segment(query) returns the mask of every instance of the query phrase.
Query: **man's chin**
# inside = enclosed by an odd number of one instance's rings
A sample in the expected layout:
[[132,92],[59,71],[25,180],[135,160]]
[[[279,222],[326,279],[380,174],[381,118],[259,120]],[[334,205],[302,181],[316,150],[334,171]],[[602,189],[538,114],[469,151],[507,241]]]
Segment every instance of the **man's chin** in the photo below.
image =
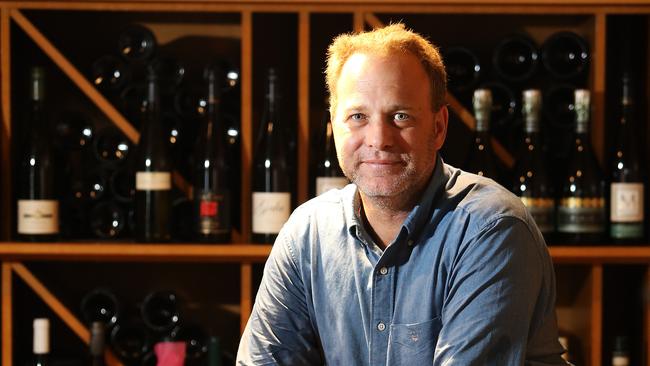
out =
[[370,184],[362,182],[355,182],[360,192],[364,195],[368,197],[377,198],[388,198],[393,197],[399,195],[403,191],[403,187],[400,185],[395,185],[393,180],[392,184],[388,185]]

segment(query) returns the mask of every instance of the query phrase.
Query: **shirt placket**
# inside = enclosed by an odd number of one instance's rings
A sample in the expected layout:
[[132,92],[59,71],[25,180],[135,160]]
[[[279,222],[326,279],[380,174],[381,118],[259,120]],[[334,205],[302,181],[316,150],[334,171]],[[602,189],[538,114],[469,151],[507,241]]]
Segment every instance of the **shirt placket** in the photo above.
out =
[[372,314],[371,318],[372,322],[370,353],[370,365],[375,366],[384,366],[386,362],[387,353],[390,334],[390,326],[393,316],[393,293],[394,267],[387,265],[384,261],[380,260],[373,270],[371,308]]

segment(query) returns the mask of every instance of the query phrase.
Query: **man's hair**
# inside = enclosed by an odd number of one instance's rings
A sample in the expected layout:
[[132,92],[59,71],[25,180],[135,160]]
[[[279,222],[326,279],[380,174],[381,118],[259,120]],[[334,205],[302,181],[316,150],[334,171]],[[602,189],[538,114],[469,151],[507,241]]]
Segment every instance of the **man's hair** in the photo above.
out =
[[433,110],[437,110],[445,104],[447,77],[442,58],[437,48],[422,36],[408,29],[401,22],[374,30],[357,34],[343,34],[338,36],[328,48],[326,73],[326,82],[330,96],[330,104],[333,108],[337,102],[336,85],[341,73],[342,68],[349,57],[356,53],[367,53],[373,55],[389,56],[393,54],[410,53],[419,59],[429,78]]

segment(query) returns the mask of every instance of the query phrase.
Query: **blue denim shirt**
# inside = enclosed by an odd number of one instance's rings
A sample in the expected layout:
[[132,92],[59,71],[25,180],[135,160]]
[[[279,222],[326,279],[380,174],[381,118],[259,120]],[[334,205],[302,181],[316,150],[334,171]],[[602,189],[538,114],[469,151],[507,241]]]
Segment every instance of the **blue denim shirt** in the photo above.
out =
[[556,297],[554,271],[545,243],[533,220],[519,199],[491,180],[467,173],[445,164],[439,157],[433,175],[422,199],[405,220],[396,239],[383,251],[372,241],[359,216],[360,201],[355,185],[331,191],[309,201],[296,209],[278,236],[266,265],[253,310],[242,337],[237,357],[238,365],[487,365],[566,365],[559,355],[564,351],[559,343],[554,305]]

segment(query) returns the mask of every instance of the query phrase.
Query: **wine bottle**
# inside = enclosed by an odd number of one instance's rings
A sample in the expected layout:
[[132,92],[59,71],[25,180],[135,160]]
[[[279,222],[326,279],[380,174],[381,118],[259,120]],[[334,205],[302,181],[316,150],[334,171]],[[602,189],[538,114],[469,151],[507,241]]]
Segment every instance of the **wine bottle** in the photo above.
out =
[[208,351],[207,343],[207,336],[204,330],[199,325],[194,324],[177,326],[173,333],[173,338],[176,340],[186,342],[185,365],[190,366],[197,365],[204,365],[206,356]]
[[135,195],[135,179],[133,174],[128,167],[124,167],[115,170],[111,175],[109,179],[109,186],[112,198],[119,202],[128,204],[133,202]]
[[288,148],[281,114],[279,110],[281,97],[279,82],[275,70],[271,68],[268,71],[264,110],[256,146],[253,168],[252,221],[252,240],[257,243],[273,243],[281,228],[288,218],[291,210],[291,178],[287,152]]
[[186,71],[185,67],[178,59],[171,57],[163,57],[159,56],[152,61],[150,67],[155,68],[158,83],[161,94],[171,97],[171,101],[173,104],[173,99],[175,92],[184,79]]
[[103,323],[108,327],[112,326],[118,321],[120,312],[119,303],[113,292],[105,288],[95,288],[84,295],[81,302],[81,310],[82,316],[86,324],[91,324],[94,322],[99,321]]
[[548,120],[554,125],[561,129],[569,129],[574,130],[575,116],[574,109],[575,93],[576,87],[571,84],[554,84],[544,92],[544,100],[543,111]]
[[141,124],[143,129],[141,135],[136,166],[136,240],[143,242],[164,242],[170,240],[171,190],[171,171],[168,141],[168,132],[161,122],[158,86],[156,71],[152,66],[148,71],[147,79],[148,79],[147,97],[143,105],[142,120]]
[[511,129],[512,121],[515,119],[519,105],[516,95],[512,88],[502,82],[492,81],[491,82],[483,83],[480,88],[489,90],[491,95],[490,120],[490,126],[487,128],[494,130],[493,126],[499,129]]
[[511,83],[522,83],[527,81],[536,73],[539,62],[539,54],[538,49],[533,40],[528,36],[520,34],[516,34],[505,38],[498,43],[494,49],[492,59],[495,70],[499,77]]
[[36,67],[31,70],[29,118],[27,124],[31,129],[20,158],[17,191],[18,189],[17,212],[17,232],[21,240],[30,241],[53,241],[59,233],[59,203],[55,184],[56,180],[55,175],[56,168],[54,154],[47,130],[44,107],[44,80],[45,76],[43,68]]
[[332,189],[340,189],[347,185],[348,181],[343,174],[340,168],[336,152],[329,110],[325,110],[323,119],[324,129],[324,134],[319,158],[316,169],[316,180],[315,184],[316,190],[316,196],[326,192]]
[[120,110],[123,114],[133,126],[135,128],[140,128],[140,119],[139,119],[143,102],[146,96],[146,92],[147,86],[145,82],[139,80],[139,81],[128,83],[119,96],[118,105]]
[[612,359],[611,366],[630,366],[629,344],[628,337],[619,335],[615,337],[612,352]]
[[554,194],[550,177],[547,171],[544,156],[542,149],[540,130],[541,93],[538,89],[525,90],[522,94],[523,105],[522,112],[525,123],[525,137],[519,150],[518,159],[515,169],[515,180],[513,186],[513,192],[522,199],[535,221],[538,227],[548,240],[548,236],[554,231],[555,219],[554,211],[555,209]]
[[139,365],[141,361],[144,363],[145,356],[151,351],[152,345],[152,341],[151,336],[146,328],[140,320],[130,319],[126,321],[122,321],[114,326],[110,334],[110,341],[111,347],[115,353],[121,360],[127,364],[135,364]]
[[600,242],[605,230],[605,185],[602,173],[591,146],[589,134],[590,92],[584,89],[577,89],[575,93],[575,118],[576,122],[574,144],[571,156],[568,161],[567,172],[563,180],[558,205],[558,231],[561,235],[559,239],[568,243],[596,244]]
[[93,142],[93,153],[98,162],[107,169],[112,169],[123,163],[128,158],[131,148],[131,142],[116,127],[108,127],[98,131],[98,132]]
[[212,336],[208,338],[208,353],[207,366],[222,366],[223,362],[222,361],[221,348],[219,338]]
[[231,226],[230,222],[231,214],[230,210],[229,169],[227,158],[226,124],[220,112],[221,92],[226,81],[225,70],[215,64],[206,68],[204,76],[207,87],[206,94],[206,106],[195,157],[194,195],[196,224],[194,232],[199,241],[206,242],[222,243],[230,241]]
[[175,293],[171,291],[155,291],[146,295],[141,307],[141,314],[144,324],[158,335],[163,335],[167,334],[173,330],[180,320],[178,299]]
[[125,212],[119,205],[114,202],[109,200],[105,200],[94,205],[90,211],[89,218],[90,227],[93,234],[100,239],[113,239],[119,237],[125,229],[127,217]]
[[147,27],[136,24],[131,24],[120,33],[118,40],[118,52],[129,62],[146,60],[152,57],[155,51],[157,43],[154,35]]
[[492,104],[492,94],[490,90],[486,89],[478,89],[474,92],[473,101],[474,113],[476,122],[473,140],[470,149],[469,157],[465,166],[468,172],[469,172],[494,179],[498,179],[498,172],[494,154],[492,148],[490,139],[489,128]]
[[90,337],[89,348],[90,360],[89,365],[94,366],[106,366],[104,353],[105,349],[105,331],[104,322],[96,321],[92,322],[90,330]]
[[617,241],[641,241],[644,234],[644,182],[642,171],[641,155],[634,111],[634,100],[632,92],[631,78],[627,72],[623,74],[622,82],[621,116],[618,121],[617,134],[612,160],[610,182],[610,237]]
[[78,112],[69,110],[71,111],[64,111],[57,119],[55,125],[55,138],[58,146],[63,150],[81,150],[91,145],[95,132],[94,124],[84,115]]
[[91,77],[96,88],[109,97],[116,97],[121,89],[128,83],[130,77],[130,73],[126,64],[117,57],[107,54],[94,61],[91,68]]
[[553,34],[545,41],[542,47],[542,62],[549,74],[559,80],[575,79],[584,75],[588,69],[590,54],[588,43],[579,35],[573,32],[566,31],[562,31]]
[[465,47],[458,47],[451,47],[444,52],[444,59],[449,81],[449,89],[456,94],[473,91],[481,77],[481,65],[477,56],[472,51]]
[[37,318],[33,320],[33,359],[31,365],[36,366],[46,366],[50,364],[49,356],[50,348],[50,326],[49,319],[45,318]]

